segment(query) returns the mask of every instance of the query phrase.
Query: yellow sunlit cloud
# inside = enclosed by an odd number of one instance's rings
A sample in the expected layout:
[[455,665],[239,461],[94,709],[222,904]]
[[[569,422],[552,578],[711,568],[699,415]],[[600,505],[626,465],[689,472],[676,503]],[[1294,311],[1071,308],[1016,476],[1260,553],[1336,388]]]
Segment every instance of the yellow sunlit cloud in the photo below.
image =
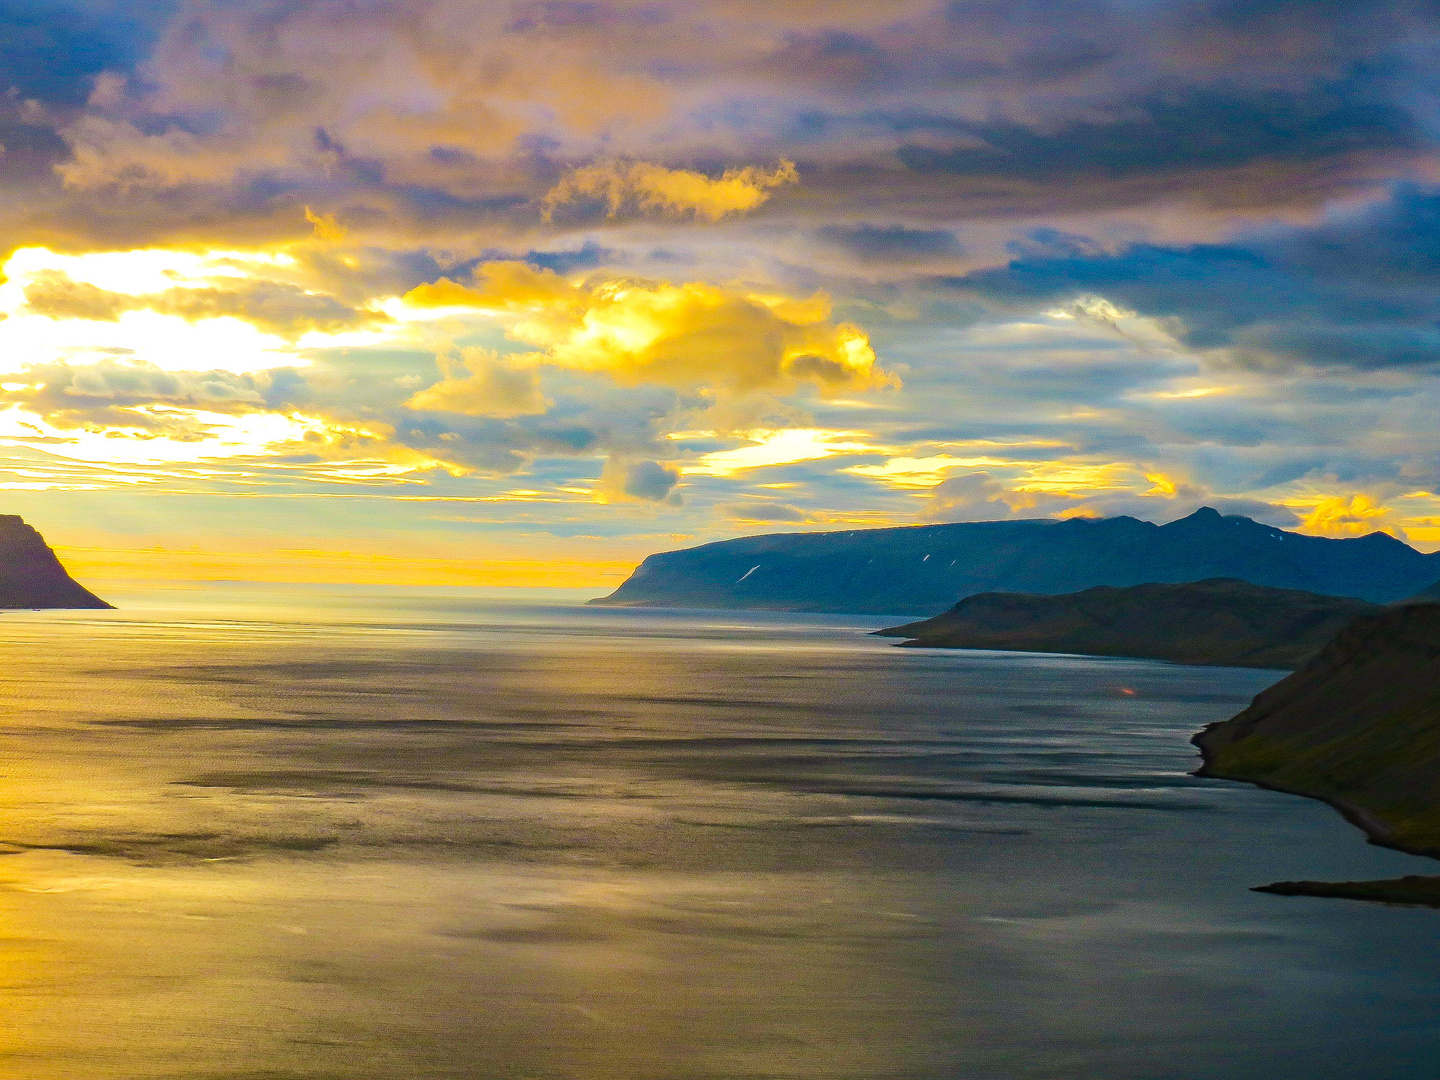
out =
[[793,428],[775,431],[751,432],[748,437],[753,445],[705,454],[696,461],[681,466],[681,473],[727,477],[754,469],[821,459],[843,454],[866,454],[878,452],[878,448],[864,440],[864,432]]
[[[357,486],[418,483],[433,469],[464,476],[472,467],[405,446],[387,423],[349,424],[324,415],[266,408],[262,381],[223,383],[224,396],[191,398],[185,389],[146,402],[154,373],[226,371],[243,376],[306,363],[306,348],[380,342],[411,347],[453,332],[452,315],[489,321],[535,350],[503,357],[484,349],[442,350],[441,381],[404,399],[412,409],[509,419],[549,411],[538,369],[552,366],[607,375],[621,385],[652,384],[746,400],[746,395],[784,393],[808,383],[825,395],[899,385],[881,369],[864,330],[833,319],[830,301],[823,293],[797,298],[739,285],[633,279],[576,281],[517,262],[486,263],[470,287],[443,280],[360,310],[299,287],[297,260],[281,252],[136,250],[71,255],[36,247],[16,250],[4,264],[0,299],[0,384],[15,404],[0,411],[0,444],[19,454],[11,462],[47,466],[29,476],[12,468],[0,491],[85,490],[127,486],[171,494],[197,493],[218,482],[237,494],[265,492],[277,480]],[[887,453],[862,432],[768,428],[740,433],[749,444],[703,455],[682,471],[718,477],[842,455]],[[613,501],[635,486],[627,471],[625,483],[574,481],[556,490],[562,500]],[[732,186],[788,183],[788,166],[773,173],[742,172],[721,179]],[[492,501],[553,502],[558,496],[518,487]],[[302,304],[298,323],[279,319],[295,301]],[[75,373],[57,379],[57,364],[69,364]],[[224,299],[260,297],[251,307]]]
[[[207,291],[267,280],[266,272],[294,265],[294,257],[284,253],[217,251],[203,253],[161,250],[144,250],[68,255],[34,247],[15,250],[0,270],[0,373],[15,374],[29,366],[61,360],[81,364],[132,357],[167,371],[222,369],[240,374],[306,364],[304,349],[371,344],[385,339],[386,333],[354,328],[327,330],[308,328],[290,338],[223,311],[188,313],[154,310],[144,305],[149,296],[158,307],[162,298],[210,296]],[[129,310],[113,309],[87,317],[83,313],[56,314],[34,309],[26,292],[55,281],[134,301]]]
[[1182,400],[1195,399],[1230,394],[1236,391],[1236,387],[1226,386],[1203,386],[1183,390],[1167,391],[1155,391],[1141,396],[1164,400]]
[[123,429],[66,431],[54,428],[46,422],[14,407],[0,413],[0,445],[28,444],[40,439],[49,454],[83,462],[144,465],[183,463],[268,454],[276,444],[303,442],[307,435],[324,430],[322,420],[269,413],[250,413],[235,417],[192,410],[162,410],[182,414],[203,428],[204,437],[179,439],[155,434],[137,426],[128,432]]
[[241,320],[229,317],[191,322],[179,317],[143,310],[126,312],[112,322],[73,319],[57,320],[42,316],[12,313],[0,323],[0,372],[16,375],[28,367],[61,359],[78,365],[133,356],[168,372],[215,368],[246,374],[286,366],[303,366],[304,362],[281,338],[263,332]]
[[785,389],[808,380],[826,391],[895,385],[895,380],[877,367],[876,356],[864,331],[852,324],[832,322],[830,300],[821,294],[801,299],[772,295],[737,286],[630,279],[575,284],[554,273],[514,261],[482,265],[473,289],[445,279],[413,289],[403,300],[409,308],[445,312],[467,309],[499,316],[511,338],[540,348],[530,360],[583,371],[604,372],[623,384],[651,383],[681,388],[713,387],[743,392]]
[[542,203],[547,221],[559,206],[582,198],[604,201],[611,216],[617,215],[629,204],[645,211],[660,211],[675,214],[689,213],[714,222],[730,214],[751,210],[768,200],[773,189],[799,181],[798,171],[792,162],[782,161],[773,171],[753,166],[729,169],[718,180],[693,170],[673,169],[647,162],[609,162],[578,168],[567,176],[544,196]]
[[286,253],[246,252],[225,250],[200,253],[159,249],[63,254],[41,247],[15,249],[2,270],[8,280],[0,289],[0,296],[7,297],[18,284],[22,293],[25,282],[47,271],[63,273],[70,279],[113,292],[134,296],[161,292],[176,286],[208,284],[217,278],[244,278],[263,268],[294,265],[294,257]]
[[471,347],[462,350],[457,358],[443,353],[438,358],[446,379],[412,396],[405,404],[412,409],[455,412],[463,415],[508,418],[545,413],[554,403],[542,393],[538,376],[534,370],[518,369],[506,363],[492,351]]
[[[334,483],[396,482],[406,474],[440,468],[455,474],[463,470],[389,441],[387,432],[346,425],[299,413],[252,412],[234,416],[191,409],[152,407],[132,410],[139,421],[145,414],[184,427],[183,435],[162,434],[141,426],[128,428],[112,425],[102,430],[61,430],[15,407],[0,412],[0,447],[36,447],[51,457],[120,471],[99,473],[106,486],[127,483],[154,483],[182,476],[201,480],[205,474],[192,468],[180,474],[148,471],[160,466],[189,466],[205,463],[248,461],[259,464],[282,455],[302,455],[308,460],[293,469],[311,479]],[[243,477],[225,477],[243,483]],[[51,481],[46,487],[64,486]],[[312,460],[329,456],[335,460]]]
[[1350,496],[1336,495],[1314,501],[1294,500],[1283,503],[1302,511],[1308,510],[1300,527],[1301,531],[1324,536],[1361,536],[1377,531],[1395,533],[1401,531],[1396,523],[1390,520],[1393,513],[1392,508],[1378,503],[1362,492]]
[[883,463],[851,466],[844,471],[904,488],[928,488],[940,485],[953,470],[983,467],[1012,467],[1022,464],[1010,460],[985,457],[956,457],[945,454],[923,457],[902,456],[891,458]]
[[1030,464],[1028,475],[1016,486],[1016,490],[1028,492],[1058,494],[1112,490],[1134,490],[1137,486],[1151,485],[1152,491],[1156,482],[1132,464],[1121,462],[1090,464],[1056,461]]

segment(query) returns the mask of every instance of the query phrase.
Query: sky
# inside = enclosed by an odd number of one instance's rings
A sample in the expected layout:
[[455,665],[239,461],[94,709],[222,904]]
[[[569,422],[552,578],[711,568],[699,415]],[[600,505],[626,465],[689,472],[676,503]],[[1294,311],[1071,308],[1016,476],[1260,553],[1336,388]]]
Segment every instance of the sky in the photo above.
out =
[[1205,505],[1321,536],[1390,532],[1427,551],[1440,547],[1440,4],[1429,0],[706,0],[0,0],[0,509],[36,524],[83,580],[254,580],[611,587],[649,552],[750,533],[1014,518],[1130,515],[1164,523]]

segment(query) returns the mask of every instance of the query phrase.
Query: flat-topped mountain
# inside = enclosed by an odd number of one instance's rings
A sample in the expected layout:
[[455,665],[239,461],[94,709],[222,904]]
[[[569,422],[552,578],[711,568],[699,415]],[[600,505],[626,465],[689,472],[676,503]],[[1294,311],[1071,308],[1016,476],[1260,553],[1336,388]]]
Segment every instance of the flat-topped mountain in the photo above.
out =
[[16,515],[0,515],[0,608],[107,608],[111,606],[74,581],[38,532]]
[[880,635],[909,638],[904,646],[965,648],[1138,657],[1192,664],[1295,669],[1318,653],[1352,619],[1384,609],[1363,600],[1253,585],[1236,579],[1219,578],[1186,584],[1148,584],[1126,587],[1099,586],[1073,594],[1055,596],[1009,593],[985,593],[965,598],[948,611],[931,619],[879,631]]
[[1426,555],[1383,533],[1341,540],[1307,536],[1205,508],[1164,526],[1131,518],[1001,521],[835,532],[756,535],[649,556],[613,594],[592,603],[625,606],[731,608],[854,613],[935,615],[967,596],[985,592],[1064,594],[1095,587],[1190,582],[1222,576],[1262,585],[1387,603],[1410,596],[1440,579],[1440,553]]
[[1343,811],[1377,842],[1420,854],[1440,855],[1440,603],[1401,606],[1357,619],[1310,663],[1257,696],[1251,706],[1232,719],[1209,726],[1193,738],[1205,760],[1200,775],[1247,781],[1328,801]]

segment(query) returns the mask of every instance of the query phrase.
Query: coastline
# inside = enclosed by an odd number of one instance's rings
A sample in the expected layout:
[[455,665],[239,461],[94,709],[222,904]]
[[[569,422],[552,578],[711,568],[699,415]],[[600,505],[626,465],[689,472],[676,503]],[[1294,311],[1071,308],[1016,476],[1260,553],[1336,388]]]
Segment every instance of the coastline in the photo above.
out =
[[[1328,805],[1364,834],[1366,843],[1416,857],[1440,859],[1440,849],[1408,845],[1396,839],[1394,830],[1375,814],[1361,807],[1337,798],[1222,770],[1216,766],[1213,752],[1206,744],[1205,735],[1229,721],[1218,721],[1201,729],[1189,740],[1200,752],[1201,766],[1193,772],[1196,777],[1246,783],[1261,789],[1309,799]],[[1407,875],[1401,878],[1364,881],[1333,881],[1303,880],[1281,881],[1252,887],[1251,891],[1283,896],[1303,896],[1332,899],[1347,899],[1392,905],[1440,908],[1440,876]]]

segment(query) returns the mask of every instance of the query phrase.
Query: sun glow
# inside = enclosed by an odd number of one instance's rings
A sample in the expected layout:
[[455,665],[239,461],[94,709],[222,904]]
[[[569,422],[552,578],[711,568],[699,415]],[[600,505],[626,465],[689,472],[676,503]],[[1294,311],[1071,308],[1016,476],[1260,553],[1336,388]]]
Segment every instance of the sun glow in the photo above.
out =
[[[198,410],[152,406],[130,410],[135,419],[133,426],[114,425],[103,429],[62,430],[15,407],[0,412],[0,446],[40,448],[47,456],[94,465],[146,467],[271,459],[283,456],[315,457],[332,454],[335,444],[365,443],[373,457],[352,451],[341,461],[308,461],[305,471],[319,478],[338,481],[399,476],[410,472],[438,467],[438,463],[422,453],[388,445],[382,433],[354,425],[338,425],[323,418],[299,413],[255,412],[234,416]],[[147,422],[174,426],[173,431],[147,426]],[[125,480],[122,476],[106,475],[107,484]]]
[[[135,360],[172,372],[221,369],[243,375],[284,366],[306,366],[308,349],[373,344],[387,335],[360,326],[366,317],[383,318],[383,312],[356,315],[354,326],[314,326],[303,323],[304,306],[340,305],[289,282],[296,259],[285,252],[214,251],[202,254],[181,251],[143,250],[68,255],[37,247],[17,249],[4,264],[0,302],[0,373],[15,374],[30,366],[60,360],[74,364]],[[261,325],[230,309],[243,308],[244,289],[270,289]],[[296,311],[297,324],[290,334],[274,325],[277,291]]]
[[722,477],[733,476],[752,469],[811,461],[843,454],[866,454],[879,452],[878,448],[864,441],[865,432],[794,428],[781,430],[752,432],[746,437],[753,445],[705,454],[695,462],[681,466],[681,473]]

